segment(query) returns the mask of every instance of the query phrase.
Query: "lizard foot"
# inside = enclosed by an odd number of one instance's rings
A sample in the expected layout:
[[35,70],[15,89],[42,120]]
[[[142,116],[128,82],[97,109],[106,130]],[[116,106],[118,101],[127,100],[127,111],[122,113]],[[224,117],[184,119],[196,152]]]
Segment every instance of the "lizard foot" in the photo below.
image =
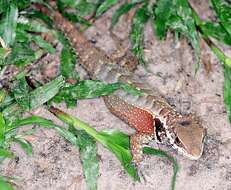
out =
[[140,165],[143,158],[143,145],[148,143],[154,138],[154,134],[137,133],[133,134],[130,138],[130,145],[133,158],[132,162],[137,166],[139,166]]

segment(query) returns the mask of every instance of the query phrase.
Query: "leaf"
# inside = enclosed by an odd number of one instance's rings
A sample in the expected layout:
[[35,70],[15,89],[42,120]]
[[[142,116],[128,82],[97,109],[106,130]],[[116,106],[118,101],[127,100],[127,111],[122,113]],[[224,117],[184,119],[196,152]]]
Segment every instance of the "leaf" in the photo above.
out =
[[111,23],[111,27],[114,27],[115,25],[118,21],[121,16],[129,11],[134,7],[135,7],[137,3],[136,2],[134,3],[129,3],[125,2],[127,3],[122,4],[115,12],[112,17]]
[[14,141],[20,144],[23,150],[24,149],[25,150],[27,154],[31,156],[33,154],[33,150],[32,145],[29,141],[26,140],[21,137],[19,137],[15,136],[14,139]]
[[221,23],[225,29],[229,34],[231,37],[231,7],[230,3],[226,2],[228,1],[222,0],[211,0],[213,6],[219,19],[221,22]]
[[172,0],[159,0],[157,3],[155,10],[155,20],[154,22],[156,31],[156,35],[161,39],[163,39],[165,37],[167,28],[167,24],[168,20],[171,15],[171,8],[173,4]]
[[13,158],[14,156],[14,154],[10,151],[6,149],[0,148],[0,157],[2,157]]
[[34,32],[45,33],[50,31],[45,25],[40,23],[36,21],[30,20],[24,20],[26,21],[22,20],[24,21],[18,22],[17,26],[17,30],[20,30]]
[[210,36],[217,39],[218,40],[228,45],[231,45],[231,35],[228,34],[220,24],[220,23],[204,22],[200,25],[199,25],[201,29],[205,35]]
[[145,5],[138,9],[137,10],[133,18],[133,21],[131,30],[130,35],[130,39],[132,43],[132,50],[134,54],[138,57],[139,61],[139,63],[143,65],[145,64],[144,55],[143,38],[143,34],[144,26],[148,20],[149,19],[149,15],[146,13],[148,12],[146,4]]
[[23,109],[28,110],[30,107],[30,98],[29,93],[30,89],[26,81],[24,75],[23,77],[18,79],[19,80],[14,81],[12,89],[12,92],[15,100]]
[[5,124],[5,120],[2,113],[0,111],[0,147],[1,147],[5,139],[5,128],[6,128]]
[[190,41],[192,46],[195,52],[196,58],[198,64],[200,57],[200,47],[198,35],[193,17],[193,13],[192,10],[189,5],[187,0],[174,0],[174,10],[172,10],[172,15],[169,19],[169,20],[168,24],[170,28],[176,30],[176,32],[179,32],[186,36]]
[[18,12],[18,8],[13,4],[15,3],[10,3],[7,8],[6,14],[2,21],[1,20],[0,29],[0,36],[2,36],[5,42],[9,45],[13,45],[16,34],[15,32],[16,30],[17,22]]
[[97,157],[97,148],[96,143],[92,137],[88,135],[85,131],[81,130],[78,130],[71,126],[69,127],[69,131],[73,133],[77,138],[76,144],[80,150],[80,158],[83,166],[83,170],[86,181],[88,186],[90,190],[96,190],[97,188],[97,180],[99,173],[99,163]]
[[1,175],[0,177],[0,184],[1,190],[14,190],[14,188],[7,182],[6,181]]
[[0,108],[2,104],[6,99],[7,95],[5,90],[4,89],[0,89]]
[[[77,14],[79,13],[75,13],[67,12],[65,9],[66,6],[63,0],[57,0],[57,6],[59,10],[62,14],[63,16],[67,18],[73,22],[75,22],[86,25],[87,26],[91,26],[91,23],[80,15]],[[74,3],[73,1],[72,6]],[[77,5],[76,7],[78,7]]]
[[224,78],[225,76],[224,85],[224,101],[226,105],[227,112],[228,114],[229,120],[231,123],[231,67],[224,65]]
[[169,155],[165,152],[161,150],[157,149],[154,149],[150,147],[144,147],[143,150],[145,154],[152,154],[158,156],[167,158],[168,160],[172,162],[173,166],[173,174],[171,182],[171,190],[174,190],[175,189],[176,177],[177,173],[179,169],[179,167],[176,159],[173,157]]
[[53,22],[51,18],[43,13],[37,10],[30,10],[26,11],[25,15],[29,18],[36,19],[34,18],[39,19],[40,19],[45,22],[48,26],[52,28],[53,24]]
[[78,74],[75,70],[76,59],[76,55],[72,48],[69,46],[64,46],[61,52],[60,57],[60,69],[61,73],[65,78],[70,79],[79,79],[79,75]]
[[3,60],[4,59],[10,54],[11,50],[12,49],[6,48],[0,48],[0,60]]
[[100,96],[104,96],[112,94],[115,91],[121,88],[127,92],[137,96],[142,96],[143,94],[144,93],[140,90],[132,86],[132,85],[120,82],[112,83],[109,84],[103,81],[85,80],[75,84],[69,84],[62,88],[59,93],[55,96],[53,100],[56,102],[60,102],[64,100],[68,106],[75,106],[78,99],[95,98]]
[[54,124],[54,122],[52,121],[39,116],[34,115],[23,119],[20,119],[11,124],[9,128],[9,132],[13,129],[17,128],[21,126],[35,124],[40,125],[40,126],[54,129],[62,136],[70,142],[75,145],[77,140],[74,134],[73,134],[65,128],[61,126]]
[[10,55],[7,59],[7,63],[10,64],[14,64],[18,66],[23,66],[27,64],[33,62],[31,61],[35,60],[35,55],[34,51],[30,48],[29,44],[25,43],[15,43],[13,49],[12,47],[12,51]]
[[96,12],[96,17],[98,17],[107,10],[118,2],[118,0],[105,0],[98,8]]
[[55,53],[56,50],[55,49],[50,43],[45,40],[40,36],[36,35],[34,35],[33,34],[32,39],[37,45],[46,50],[50,53]]
[[50,111],[54,114],[61,120],[70,125],[74,127],[78,127],[82,129],[96,140],[103,144],[106,148],[113,152],[119,160],[124,168],[128,173],[134,180],[138,180],[139,178],[137,174],[136,168],[134,166],[131,162],[132,158],[132,156],[129,150],[129,147],[124,147],[112,141],[116,138],[119,140],[117,141],[122,140],[123,143],[125,141],[121,138],[124,138],[124,135],[119,136],[117,132],[115,135],[117,137],[113,137],[112,132],[107,136],[105,131],[104,130],[102,134],[89,126],[89,125],[74,117],[56,108],[52,107],[51,106]]
[[29,95],[30,97],[30,109],[33,109],[39,106],[40,106],[45,103],[51,99],[58,93],[60,89],[64,84],[65,81],[64,80],[62,76],[60,76],[55,79],[44,85],[35,89],[36,90],[31,91]]

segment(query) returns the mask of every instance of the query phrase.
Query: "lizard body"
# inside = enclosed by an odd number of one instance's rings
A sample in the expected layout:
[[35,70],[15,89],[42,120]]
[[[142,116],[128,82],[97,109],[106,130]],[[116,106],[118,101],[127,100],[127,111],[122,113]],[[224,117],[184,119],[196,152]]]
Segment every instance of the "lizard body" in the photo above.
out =
[[203,149],[203,140],[205,135],[205,131],[198,118],[191,114],[189,115],[182,115],[169,105],[161,93],[156,89],[150,88],[146,83],[130,73],[129,71],[120,68],[115,65],[108,65],[113,62],[107,55],[95,47],[94,47],[72,23],[67,20],[58,12],[53,12],[42,6],[36,4],[36,8],[53,18],[54,23],[58,29],[62,30],[76,51],[81,65],[85,68],[92,78],[105,81],[110,83],[120,81],[131,84],[138,89],[141,89],[144,94],[143,96],[135,96],[122,90],[118,90],[112,95],[104,97],[105,104],[110,111],[115,115],[126,122],[132,127],[136,129],[136,133],[131,136],[130,140],[130,144],[134,162],[139,163],[142,159],[142,145],[153,139],[160,143],[165,143],[171,145],[185,156],[191,159],[197,159],[201,156]]

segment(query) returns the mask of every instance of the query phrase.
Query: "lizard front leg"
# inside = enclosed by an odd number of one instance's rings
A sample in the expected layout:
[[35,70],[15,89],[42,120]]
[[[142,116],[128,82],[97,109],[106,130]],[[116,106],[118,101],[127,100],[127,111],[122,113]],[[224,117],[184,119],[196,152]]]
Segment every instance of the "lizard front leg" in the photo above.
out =
[[128,103],[125,101],[114,95],[110,95],[103,98],[107,107],[110,111],[112,113],[127,123],[136,130],[136,133],[131,136],[130,141],[130,146],[133,158],[133,162],[138,165],[142,160],[142,152],[143,144],[148,142],[154,138],[155,125],[154,116],[149,112],[145,110]]

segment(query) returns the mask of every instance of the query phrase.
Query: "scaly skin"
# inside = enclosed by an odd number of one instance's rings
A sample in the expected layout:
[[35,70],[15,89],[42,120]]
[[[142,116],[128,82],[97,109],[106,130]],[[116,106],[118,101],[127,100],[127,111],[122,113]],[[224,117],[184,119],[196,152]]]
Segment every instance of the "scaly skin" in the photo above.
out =
[[130,140],[132,155],[133,153],[133,161],[138,164],[142,159],[142,145],[154,138],[157,142],[169,144],[191,159],[197,159],[201,156],[203,148],[203,141],[205,132],[198,119],[192,115],[182,115],[176,112],[167,102],[163,96],[159,93],[158,89],[152,89],[144,82],[134,76],[128,71],[119,67],[114,64],[108,65],[113,62],[107,55],[92,45],[78,30],[72,23],[68,21],[58,12],[53,12],[42,6],[36,5],[36,8],[53,18],[54,23],[58,29],[62,30],[70,41],[77,52],[80,63],[86,69],[93,79],[99,79],[110,83],[120,81],[132,84],[135,87],[142,90],[145,96],[136,96],[127,93],[122,90],[118,90],[112,95],[104,97],[105,104],[111,112],[126,122],[132,127],[136,129],[136,133],[132,135]]

